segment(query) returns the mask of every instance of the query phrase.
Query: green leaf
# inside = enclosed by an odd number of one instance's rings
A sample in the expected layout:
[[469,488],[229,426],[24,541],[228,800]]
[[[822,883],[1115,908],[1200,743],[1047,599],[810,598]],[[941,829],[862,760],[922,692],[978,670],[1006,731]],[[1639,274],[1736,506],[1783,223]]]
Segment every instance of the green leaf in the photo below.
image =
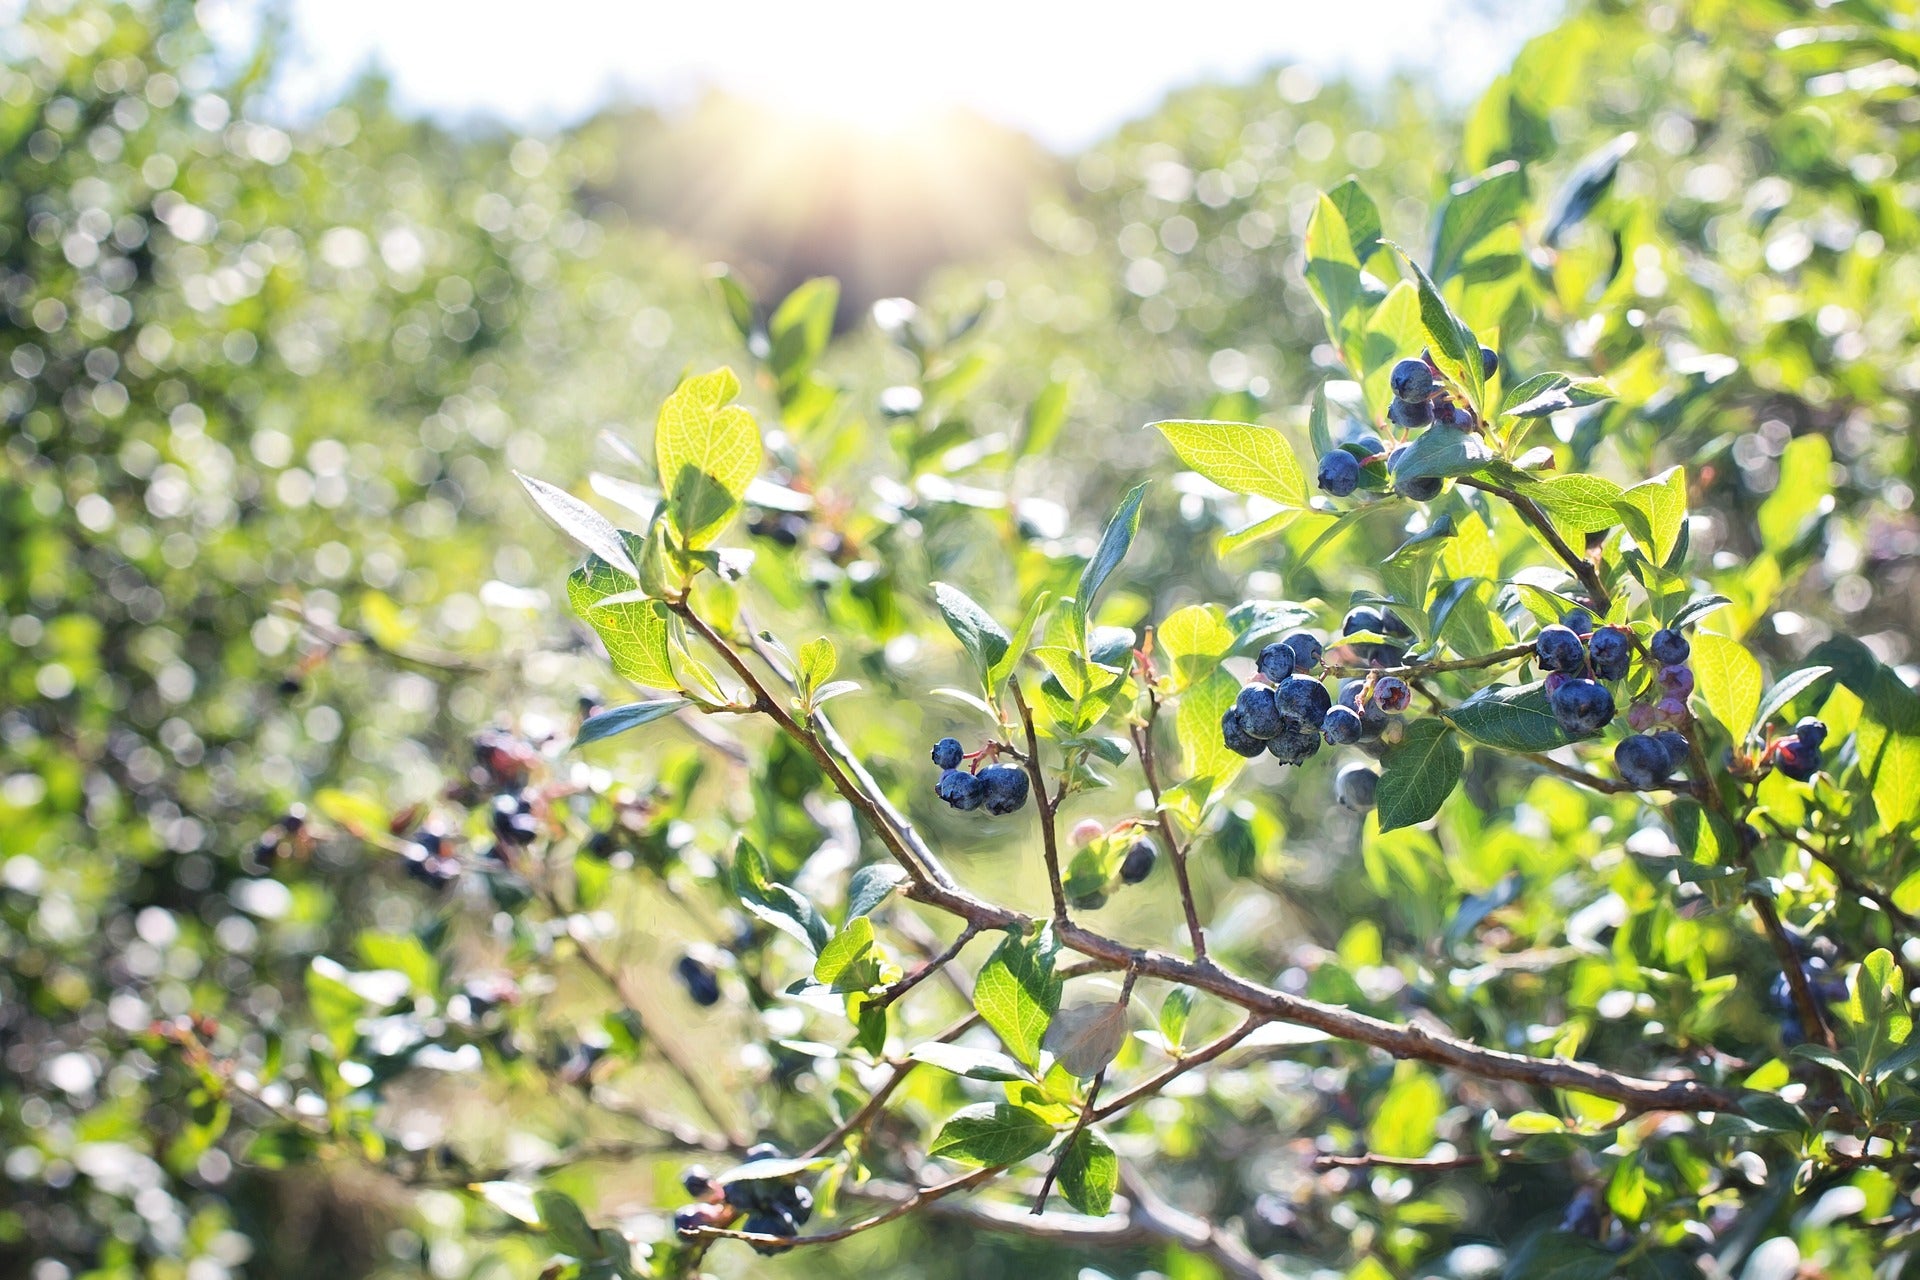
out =
[[1742,1096],[1739,1102],[1740,1110],[1750,1119],[1768,1129],[1777,1132],[1796,1133],[1805,1131],[1807,1123],[1804,1113],[1777,1095],[1770,1093],[1755,1093]]
[[1078,1133],[1065,1151],[1060,1167],[1058,1181],[1062,1193],[1070,1205],[1081,1213],[1093,1216],[1103,1216],[1109,1211],[1118,1180],[1119,1167],[1116,1152],[1101,1134],[1088,1126]]
[[1762,687],[1762,673],[1758,662],[1739,641],[1709,633],[1695,633],[1690,661],[1699,695],[1711,713],[1737,742],[1744,741],[1759,712]]
[[1324,193],[1318,199],[1307,226],[1305,242],[1305,277],[1311,294],[1322,313],[1329,335],[1335,346],[1345,351],[1348,345],[1349,318],[1363,301],[1366,292],[1360,266],[1345,219],[1339,208]]
[[1040,591],[1032,598],[1003,655],[992,663],[987,674],[987,684],[990,693],[997,692],[1026,651],[1038,621],[1052,597],[1048,591]]
[[572,1198],[559,1191],[543,1189],[533,1193],[534,1204],[544,1228],[551,1239],[555,1251],[582,1260],[591,1260],[600,1257],[600,1249],[594,1233],[579,1207]]
[[541,1218],[532,1188],[523,1183],[507,1181],[490,1181],[471,1185],[469,1189],[477,1193],[492,1207],[529,1226],[540,1226]]
[[1913,1019],[1907,1003],[1904,974],[1889,949],[1879,948],[1867,955],[1849,976],[1849,996],[1845,1011],[1857,1030],[1858,1041],[1868,1062],[1907,1041],[1913,1029]]
[[1537,682],[1520,686],[1501,686],[1481,691],[1449,712],[1446,718],[1456,728],[1479,743],[1503,750],[1517,752],[1546,752],[1566,744],[1568,740],[1552,713],[1542,684]]
[[1050,928],[1045,928],[1033,939],[1011,932],[991,955],[976,979],[974,1000],[977,1011],[1019,1061],[1030,1067],[1036,1066],[1042,1039],[1058,1008],[1063,981],[1054,972],[1059,945]]
[[661,406],[656,424],[655,453],[660,484],[666,493],[672,525],[686,550],[699,550],[711,545],[737,510],[762,458],[762,441],[756,424],[746,408],[730,403],[739,392],[739,382],[730,369],[723,368],[685,379]]
[[1181,747],[1182,770],[1190,780],[1210,779],[1215,793],[1224,788],[1246,764],[1246,760],[1226,747],[1222,738],[1221,719],[1239,694],[1239,681],[1225,668],[1217,668],[1203,679],[1190,685],[1180,697],[1175,720],[1176,737]]
[[878,981],[878,964],[872,956],[875,938],[872,921],[867,915],[856,915],[819,951],[813,971],[813,980],[838,992],[866,990]]
[[1035,397],[1028,407],[1024,429],[1014,455],[1016,459],[1044,453],[1050,448],[1066,418],[1069,400],[1069,384],[1063,381],[1050,381]]
[[1431,262],[1432,276],[1441,283],[1456,275],[1474,249],[1493,233],[1518,221],[1527,201],[1527,181],[1519,163],[1509,160],[1453,187],[1441,208],[1435,231]]
[[1184,1036],[1196,996],[1192,988],[1179,986],[1170,991],[1163,1002],[1159,1016],[1159,1029],[1171,1052],[1177,1054],[1184,1042]]
[[1881,828],[1891,833],[1920,821],[1920,698],[1890,669],[1880,663],[1862,643],[1849,637],[1834,637],[1816,648],[1809,661],[1831,665],[1840,684],[1862,704],[1855,736],[1859,770],[1868,783]]
[[637,581],[640,573],[631,559],[618,529],[595,509],[558,487],[516,471],[515,474],[540,510],[558,529],[572,538],[587,550]]
[[1624,492],[1618,485],[1601,477],[1577,474],[1554,477],[1526,487],[1524,493],[1546,512],[1563,535],[1581,535],[1610,528],[1621,522],[1618,507]]
[[1054,1138],[1054,1130],[1040,1115],[1026,1108],[1006,1103],[981,1103],[964,1108],[946,1120],[927,1152],[931,1156],[973,1165],[995,1167],[1013,1164],[1046,1148]]
[[1785,708],[1803,691],[1832,672],[1832,668],[1822,665],[1812,665],[1782,676],[1767,693],[1756,712],[1752,728],[1757,734],[1765,727],[1766,723]]
[[871,863],[855,871],[849,882],[847,912],[849,918],[868,915],[880,906],[892,892],[907,880],[906,871],[892,863]]
[[1687,516],[1686,480],[1683,468],[1676,466],[1651,479],[1625,490],[1615,507],[1655,564],[1665,564],[1672,551]]
[[1793,437],[1778,462],[1778,481],[1755,516],[1764,549],[1777,555],[1787,551],[1799,537],[1807,521],[1828,507],[1831,488],[1832,451],[1826,437],[1816,431]]
[[1409,724],[1405,740],[1385,755],[1375,800],[1382,833],[1426,821],[1434,816],[1458,782],[1464,761],[1452,726],[1438,719],[1420,719]]
[[936,1041],[932,1041],[912,1047],[907,1056],[958,1076],[992,1082],[1006,1082],[1027,1080],[1028,1076],[1013,1059],[997,1051]]
[[985,682],[992,671],[1010,650],[1011,640],[1003,628],[979,605],[961,590],[946,583],[933,583],[936,603],[950,630],[973,659]]
[[671,715],[683,707],[690,705],[689,700],[680,696],[623,705],[598,712],[584,721],[572,746],[576,748],[625,732]]
[[1095,598],[1102,585],[1127,554],[1138,528],[1141,506],[1149,484],[1143,481],[1128,493],[1106,526],[1093,556],[1083,569],[1076,598],[1077,609],[1083,618],[1092,616]]
[[1284,507],[1301,508],[1307,505],[1305,481],[1293,449],[1279,430],[1245,423],[1186,420],[1166,420],[1150,424],[1163,434],[1185,466],[1233,493],[1266,498]]
[[1430,1072],[1411,1062],[1402,1062],[1396,1065],[1392,1084],[1383,1098],[1377,1102],[1368,1130],[1368,1148],[1374,1153],[1396,1157],[1416,1157],[1425,1155],[1433,1146],[1438,1122],[1447,1105],[1445,1094]]
[[1547,372],[1528,378],[1506,394],[1501,416],[1524,418],[1541,418],[1564,410],[1589,406],[1616,397],[1612,387],[1602,379],[1577,377],[1563,372]]
[[824,352],[830,340],[840,292],[837,280],[828,276],[804,281],[785,297],[769,319],[768,331],[771,347],[769,362],[785,393],[797,387]]
[[1127,1006],[1125,1002],[1098,1002],[1072,1006],[1058,1011],[1042,1040],[1042,1047],[1054,1055],[1059,1067],[1077,1078],[1088,1079],[1105,1070],[1125,1043],[1127,1023]]
[[1414,275],[1419,294],[1421,319],[1431,344],[1431,354],[1444,375],[1463,392],[1471,408],[1478,412],[1484,400],[1484,378],[1477,337],[1446,301],[1432,280],[1409,253],[1390,242],[1384,242],[1398,252]]
[[1392,465],[1392,475],[1399,481],[1425,477],[1449,478],[1479,472],[1494,458],[1482,437],[1473,432],[1443,428],[1424,431],[1399,453]]
[[639,590],[639,581],[595,555],[570,574],[567,581],[568,600],[575,613],[599,635],[617,675],[645,688],[668,689],[679,687],[669,656],[669,615],[664,605],[654,601],[627,599],[602,604],[613,596],[626,596]]
[[357,1039],[357,1020],[366,1007],[366,1000],[344,980],[347,975],[339,963],[318,955],[309,965],[305,977],[307,1004],[315,1023],[331,1042],[336,1059],[349,1055]]
[[832,941],[832,931],[810,902],[790,887],[772,880],[766,860],[756,847],[743,838],[737,841],[732,870],[732,885],[743,906],[756,917],[794,937],[816,955]]
[[803,698],[827,683],[837,669],[837,652],[831,640],[825,637],[820,637],[803,645],[798,656],[798,679]]
[[1221,610],[1214,605],[1188,605],[1167,616],[1157,630],[1158,647],[1169,658],[1175,692],[1212,674],[1226,655],[1235,648],[1236,638]]
[[1338,212],[1345,227],[1354,261],[1363,265],[1381,245],[1382,219],[1376,204],[1356,180],[1350,178],[1326,194],[1326,198]]

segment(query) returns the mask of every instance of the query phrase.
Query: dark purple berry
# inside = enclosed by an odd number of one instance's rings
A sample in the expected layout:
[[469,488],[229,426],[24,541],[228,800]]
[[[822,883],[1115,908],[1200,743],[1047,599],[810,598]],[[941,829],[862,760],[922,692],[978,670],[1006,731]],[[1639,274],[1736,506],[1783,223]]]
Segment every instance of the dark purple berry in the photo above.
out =
[[1605,686],[1591,679],[1570,678],[1549,697],[1549,705],[1562,729],[1572,738],[1589,737],[1603,730],[1613,717],[1615,709],[1612,695]]
[[1432,372],[1423,360],[1415,358],[1405,358],[1396,363],[1390,374],[1390,387],[1395,397],[1402,401],[1421,401],[1426,399],[1434,390],[1434,380]]
[[1323,683],[1301,676],[1292,676],[1277,685],[1272,693],[1279,716],[1293,725],[1317,731],[1333,702]]
[[1802,744],[1817,751],[1823,747],[1828,735],[1828,729],[1824,722],[1812,717],[1807,717],[1800,720],[1795,726],[1794,735]]
[[1336,802],[1344,808],[1357,813],[1361,813],[1373,808],[1379,776],[1374,770],[1362,764],[1354,763],[1343,767],[1337,774],[1334,781],[1334,793]]
[[1634,735],[1623,739],[1616,747],[1614,753],[1615,766],[1621,780],[1638,790],[1654,790],[1668,778],[1670,764],[1670,754],[1664,745],[1651,736]]
[[1318,488],[1334,497],[1345,497],[1351,495],[1358,484],[1362,471],[1362,464],[1353,454],[1343,449],[1336,448],[1323,455],[1319,461],[1317,473]]
[[1256,667],[1260,675],[1276,684],[1293,674],[1298,661],[1294,652],[1286,641],[1277,641],[1263,647],[1256,659]]
[[1337,746],[1357,744],[1361,736],[1363,727],[1361,716],[1349,706],[1336,706],[1331,708],[1323,720],[1321,728],[1322,735],[1328,744]]
[[956,769],[965,757],[961,742],[951,737],[943,737],[934,744],[931,753],[931,758],[934,764],[943,770]]
[[1621,680],[1627,676],[1631,667],[1632,645],[1627,633],[1622,629],[1615,627],[1602,627],[1593,633],[1588,643],[1588,650],[1594,673],[1598,678],[1606,680]]
[[1430,424],[1434,419],[1434,412],[1428,401],[1422,400],[1408,401],[1396,399],[1390,404],[1386,415],[1389,422],[1398,427],[1405,429],[1416,429]]
[[1570,675],[1582,671],[1586,664],[1586,650],[1578,635],[1569,627],[1553,625],[1542,629],[1536,639],[1535,652],[1537,662],[1544,670]]
[[1649,642],[1649,653],[1656,662],[1666,665],[1678,665],[1686,662],[1690,654],[1690,643],[1681,632],[1673,628],[1662,628],[1653,634]]
[[1145,880],[1154,867],[1156,859],[1156,849],[1151,841],[1140,839],[1131,844],[1121,864],[1119,873],[1122,883],[1137,884]]
[[984,804],[988,813],[999,816],[1011,814],[1024,806],[1029,796],[1029,781],[1025,770],[1010,766],[993,766],[981,771],[978,777],[984,790]]
[[1251,685],[1242,689],[1233,707],[1240,713],[1241,724],[1250,735],[1263,740],[1273,738],[1282,729],[1282,715],[1276,704],[1275,690],[1259,685]]
[[1317,730],[1298,723],[1290,723],[1267,746],[1268,752],[1283,765],[1299,765],[1320,749],[1321,737]]
[[1294,653],[1294,671],[1310,670],[1319,665],[1323,654],[1323,647],[1318,639],[1306,632],[1299,632],[1288,636],[1281,642]]
[[718,1003],[721,993],[717,976],[711,966],[689,954],[681,956],[676,965],[676,973],[694,1002],[703,1007],[710,1007]]
[[1589,635],[1594,629],[1594,620],[1590,612],[1585,608],[1577,607],[1570,610],[1560,618],[1559,623],[1582,637]]
[[1257,756],[1266,749],[1266,741],[1248,732],[1239,709],[1235,706],[1228,709],[1222,717],[1221,725],[1224,745],[1239,755],[1250,758]]
[[1481,364],[1483,372],[1483,378],[1490,379],[1494,377],[1499,368],[1499,356],[1493,349],[1483,346],[1480,349]]
[[936,795],[958,811],[970,811],[979,807],[985,800],[985,789],[978,776],[960,769],[949,769],[944,771],[936,785]]
[[1818,748],[1809,746],[1797,737],[1789,736],[1776,743],[1774,758],[1779,769],[1785,776],[1798,781],[1809,781],[1821,766],[1821,754]]

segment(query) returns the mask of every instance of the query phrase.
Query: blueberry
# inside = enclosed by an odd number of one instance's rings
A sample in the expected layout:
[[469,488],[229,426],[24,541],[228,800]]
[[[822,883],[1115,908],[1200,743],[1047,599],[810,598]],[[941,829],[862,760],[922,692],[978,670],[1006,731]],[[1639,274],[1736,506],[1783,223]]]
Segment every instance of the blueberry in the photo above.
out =
[[1496,375],[1500,365],[1499,356],[1493,349],[1483,346],[1480,349],[1481,364],[1483,372],[1483,378],[1490,379]]
[[770,1142],[765,1142],[751,1145],[744,1154],[745,1162],[751,1162],[769,1159],[777,1159],[782,1157],[784,1151],[777,1145]]
[[1297,664],[1297,658],[1292,648],[1285,641],[1277,641],[1265,646],[1257,656],[1256,667],[1260,675],[1276,684],[1292,675]]
[[1296,726],[1315,729],[1322,723],[1332,704],[1331,696],[1319,681],[1300,676],[1292,676],[1276,686],[1273,696],[1279,715]]
[[932,762],[942,770],[956,769],[964,757],[964,751],[960,741],[951,737],[943,737],[934,744],[931,753]]
[[1371,809],[1374,804],[1379,775],[1373,769],[1361,764],[1355,763],[1344,766],[1337,774],[1334,781],[1334,793],[1336,801],[1342,807],[1357,813]]
[[1616,747],[1614,753],[1615,766],[1621,780],[1638,790],[1654,790],[1667,779],[1670,766],[1670,754],[1665,745],[1651,736],[1634,735],[1623,739]]
[[1612,695],[1605,686],[1591,679],[1568,679],[1549,699],[1550,706],[1560,726],[1571,738],[1589,737],[1601,731],[1612,720],[1615,710]]
[[1475,425],[1475,419],[1470,411],[1446,398],[1441,398],[1435,402],[1432,408],[1432,420],[1437,425],[1464,431],[1469,430]]
[[517,812],[503,815],[496,805],[493,827],[496,837],[503,843],[518,847],[530,846],[539,833],[539,824],[530,812]]
[[[775,1208],[751,1214],[743,1221],[742,1230],[757,1235],[789,1237],[799,1234],[792,1216]],[[763,1256],[773,1256],[788,1250],[793,1246],[755,1242],[750,1247]]]
[[1666,729],[1652,734],[1653,739],[1661,745],[1668,755],[1668,773],[1679,769],[1687,763],[1691,755],[1690,745],[1686,737],[1676,730]]
[[1670,665],[1661,667],[1656,678],[1663,693],[1683,700],[1694,691],[1695,679],[1689,667],[1684,665]]
[[958,769],[948,769],[943,772],[936,786],[936,795],[958,811],[970,811],[979,807],[986,798],[985,787],[977,775]]
[[1795,726],[1794,735],[1802,744],[1817,751],[1824,745],[1828,735],[1828,729],[1824,722],[1812,717],[1807,717],[1800,720]]
[[1266,741],[1248,733],[1239,709],[1235,706],[1229,708],[1222,718],[1221,724],[1224,745],[1235,753],[1249,758],[1257,756],[1266,749]]
[[1535,648],[1536,662],[1547,671],[1568,674],[1577,673],[1585,667],[1586,659],[1585,647],[1576,633],[1570,628],[1558,624],[1542,628],[1536,639]]
[[1319,461],[1317,477],[1318,488],[1334,497],[1347,497],[1355,490],[1361,475],[1362,464],[1353,454],[1343,449],[1334,449],[1323,455]]
[[1373,692],[1373,699],[1383,712],[1391,713],[1405,710],[1411,701],[1412,691],[1406,681],[1398,677],[1386,676],[1376,681]]
[[1338,704],[1353,710],[1360,716],[1363,738],[1377,738],[1389,720],[1388,713],[1371,699],[1361,702],[1366,683],[1362,678],[1342,681],[1339,691]]
[[1025,805],[1029,794],[1029,781],[1025,770],[1010,766],[993,766],[981,771],[978,777],[983,790],[985,807],[988,813],[1003,816],[1017,811]]
[[1396,363],[1390,374],[1390,385],[1395,398],[1404,401],[1422,401],[1433,392],[1434,386],[1433,374],[1424,361],[1416,358],[1405,358]]
[[1299,765],[1320,749],[1321,738],[1317,730],[1302,724],[1289,723],[1286,728],[1267,745],[1268,752],[1283,765]]
[[1377,435],[1364,434],[1349,442],[1347,448],[1363,460],[1376,457],[1386,452],[1385,445]]
[[1294,670],[1309,670],[1319,665],[1323,654],[1323,648],[1320,641],[1308,633],[1298,632],[1287,637],[1281,642],[1294,652]]
[[1362,733],[1362,721],[1358,712],[1347,706],[1335,706],[1329,710],[1322,722],[1321,731],[1324,738],[1331,746],[1350,745],[1358,742]]
[[1673,628],[1662,628],[1653,634],[1649,643],[1649,651],[1654,661],[1667,665],[1676,665],[1686,662],[1690,654],[1690,643],[1681,632]]
[[701,1007],[711,1007],[719,1002],[721,994],[717,976],[711,967],[691,954],[681,955],[676,965],[676,974],[686,988],[691,999]]
[[1154,867],[1156,859],[1156,849],[1151,841],[1142,838],[1131,845],[1121,863],[1119,874],[1122,882],[1128,884],[1137,884],[1145,880]]
[[1603,627],[1593,633],[1588,643],[1589,656],[1596,676],[1605,680],[1622,680],[1629,674],[1632,656],[1631,642],[1625,630],[1615,627]]
[[[1384,637],[1411,636],[1411,632],[1397,616],[1388,611],[1359,606],[1350,611],[1343,620],[1342,633],[1349,636],[1362,632],[1369,632]],[[1405,656],[1404,647],[1389,643],[1368,641],[1355,644],[1353,648],[1363,660],[1384,665],[1397,665]]]
[[1254,737],[1265,740],[1274,737],[1282,729],[1282,715],[1276,704],[1275,691],[1264,686],[1251,685],[1242,689],[1235,702],[1235,709],[1240,713],[1241,723],[1245,730]]
[[1434,421],[1434,412],[1428,401],[1423,400],[1409,401],[1396,399],[1389,406],[1386,416],[1390,423],[1404,429],[1413,429],[1423,427]]
[[1808,781],[1821,768],[1821,754],[1819,749],[1808,745],[1798,737],[1790,736],[1779,741],[1775,748],[1775,762],[1785,776],[1798,781]]
[[681,1233],[692,1233],[706,1226],[714,1225],[711,1220],[708,1206],[702,1204],[682,1205],[674,1211],[673,1224],[675,1231]]
[[1585,608],[1577,607],[1566,612],[1559,620],[1560,625],[1572,630],[1578,635],[1584,637],[1590,634],[1594,629],[1594,620],[1590,612]]
[[779,1205],[785,1209],[797,1224],[804,1224],[810,1219],[814,1203],[813,1196],[809,1188],[797,1183],[785,1185],[778,1198]]
[[714,1186],[712,1174],[704,1166],[696,1165],[688,1168],[681,1174],[681,1183],[688,1195],[703,1199],[713,1190]]

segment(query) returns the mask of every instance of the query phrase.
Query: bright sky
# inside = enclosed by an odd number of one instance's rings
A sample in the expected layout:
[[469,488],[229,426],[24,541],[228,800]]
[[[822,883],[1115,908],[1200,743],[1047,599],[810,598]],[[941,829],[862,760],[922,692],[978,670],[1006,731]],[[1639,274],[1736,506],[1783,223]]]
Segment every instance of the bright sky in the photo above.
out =
[[[1477,95],[1526,38],[1552,25],[1560,0],[1194,0],[1151,5],[1135,0],[970,0],[960,5],[911,0],[495,0],[292,0],[297,75],[283,86],[290,103],[323,101],[371,59],[390,71],[403,105],[439,115],[491,114],[533,128],[571,123],[614,95],[670,106],[713,84],[778,106],[886,128],[931,110],[961,105],[1071,151],[1153,107],[1167,90],[1210,77],[1245,78],[1271,61],[1302,61],[1327,74],[1345,71],[1370,79],[1403,67],[1432,68],[1448,97]],[[243,22],[261,0],[203,0],[202,11],[226,9]]]

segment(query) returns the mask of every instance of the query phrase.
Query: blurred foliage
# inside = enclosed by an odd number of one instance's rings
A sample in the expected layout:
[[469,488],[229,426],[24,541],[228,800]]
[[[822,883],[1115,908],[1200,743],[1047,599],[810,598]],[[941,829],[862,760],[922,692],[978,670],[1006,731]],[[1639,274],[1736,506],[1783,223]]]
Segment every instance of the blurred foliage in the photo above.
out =
[[[1359,173],[1391,238],[1424,259],[1511,371],[1593,370],[1620,396],[1534,428],[1562,468],[1629,482],[1684,464],[1692,573],[1731,602],[1713,623],[1780,675],[1812,660],[1876,674],[1912,658],[1920,66],[1910,5],[1587,2],[1457,119],[1414,82],[1365,93],[1288,67],[1247,86],[1190,89],[1081,157],[1031,208],[1032,248],[946,271],[920,309],[894,300],[829,347],[839,297],[794,263],[748,287],[609,200],[634,173],[617,116],[557,140],[452,133],[399,117],[373,82],[297,129],[255,111],[277,63],[271,40],[245,66],[215,58],[187,3],[37,6],[0,37],[0,547],[0,1149],[0,1271],[32,1275],[537,1275],[554,1244],[517,1223],[566,1215],[459,1188],[523,1178],[579,1199],[593,1222],[664,1249],[684,1152],[647,1149],[701,1104],[666,1054],[713,1082],[720,1124],[806,1146],[873,1085],[817,1039],[833,1018],[780,999],[797,944],[743,911],[715,870],[738,833],[834,917],[863,840],[808,755],[725,720],[666,721],[646,746],[568,753],[583,684],[613,679],[587,630],[560,607],[569,555],[517,493],[515,469],[645,512],[652,413],[687,369],[734,362],[767,429],[764,487],[747,495],[752,570],[709,602],[801,644],[829,634],[854,692],[832,708],[881,785],[972,883],[1031,908],[1047,894],[1034,844],[948,813],[923,785],[925,744],[973,714],[928,692],[973,681],[941,625],[928,584],[956,582],[1009,627],[1040,590],[1068,595],[1107,510],[1136,479],[1172,469],[1154,418],[1225,418],[1276,425],[1305,445],[1315,387],[1333,378],[1332,432],[1384,403],[1373,380],[1351,391],[1304,272],[1316,195]],[[1704,1254],[1753,1276],[1902,1274],[1914,1176],[1843,1134],[1740,1135],[1683,1120],[1620,1128],[1580,1095],[1515,1091],[1337,1046],[1271,1043],[1108,1127],[1163,1194],[1301,1275],[1688,1274]],[[1376,834],[1328,808],[1324,761],[1281,788],[1266,773],[1213,812],[1193,869],[1217,956],[1240,971],[1387,1018],[1430,1017],[1483,1043],[1648,1071],[1677,1062],[1753,1088],[1791,1089],[1773,956],[1736,903],[1667,878],[1678,832],[1642,820],[1638,805],[1486,765],[1477,752],[1435,827]],[[1300,564],[1328,521],[1176,470],[1096,620],[1134,627],[1196,602],[1288,598],[1330,626],[1406,531],[1374,517]],[[725,1274],[1215,1274],[1216,1261],[1148,1240],[1099,1254],[934,1216],[773,1264],[724,1244],[707,1261]],[[1775,841],[1761,871],[1811,960],[1838,975],[1895,938],[1886,909],[1920,911],[1909,824],[1839,847],[1845,872],[1892,891],[1883,903]],[[1473,1150],[1493,1118],[1581,1135],[1564,1161],[1441,1173],[1313,1168],[1321,1152]],[[1180,907],[1165,873],[1087,915],[1105,933],[1178,946]],[[496,857],[498,792],[527,795],[549,884]],[[928,1125],[979,1090],[922,1070],[891,1108]],[[673,977],[683,953],[717,970],[722,1002],[696,1007]],[[943,945],[910,911],[887,911],[898,958]],[[1856,766],[1813,807],[1873,815]],[[912,1025],[932,1035],[961,1008],[929,983]],[[618,994],[578,961],[595,939],[616,948]],[[1813,810],[1776,776],[1762,798],[1790,826]],[[1841,738],[1871,694],[1819,691]],[[1485,551],[1510,568],[1535,548],[1496,526]],[[1266,519],[1270,536],[1216,556],[1223,535]],[[1230,1025],[1203,997],[1188,1046]],[[904,1122],[875,1133],[875,1159],[918,1138]],[[1066,817],[1121,816],[1096,795]]]

